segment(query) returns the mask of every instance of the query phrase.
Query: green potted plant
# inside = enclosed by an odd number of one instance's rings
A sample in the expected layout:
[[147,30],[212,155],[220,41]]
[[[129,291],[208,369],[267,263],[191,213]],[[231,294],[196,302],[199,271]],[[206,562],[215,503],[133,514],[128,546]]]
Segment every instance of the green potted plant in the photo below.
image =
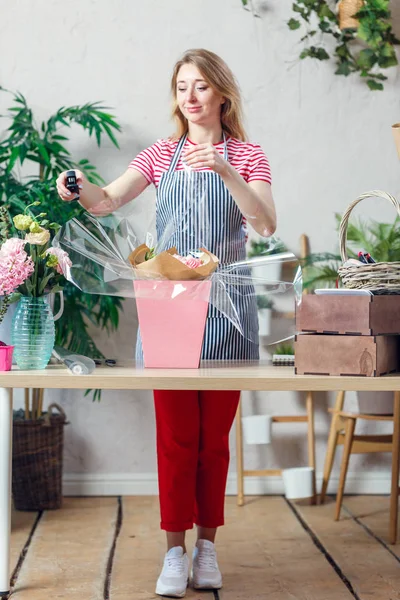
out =
[[[78,217],[84,211],[77,202],[65,203],[60,200],[56,191],[55,179],[61,171],[76,167],[84,172],[89,181],[96,183],[104,183],[96,168],[87,158],[75,162],[66,146],[68,139],[66,132],[73,125],[77,125],[86,131],[89,136],[94,136],[99,147],[105,135],[118,149],[118,144],[115,135],[121,129],[114,116],[107,112],[107,108],[96,102],[78,106],[62,107],[45,121],[36,124],[33,112],[22,94],[10,92],[0,87],[0,90],[11,95],[13,101],[6,116],[8,128],[4,130],[0,144],[0,204],[6,208],[8,216],[12,218],[34,202],[40,201],[42,211],[46,213],[48,221],[62,224],[74,217]],[[64,311],[62,317],[56,322],[56,345],[67,348],[73,352],[96,358],[104,358],[90,334],[88,328],[90,323],[109,332],[117,328],[123,300],[117,297],[100,296],[84,294],[71,284],[67,283],[64,289]],[[27,177],[21,177],[19,168],[28,164],[38,170]],[[7,321],[3,326],[4,331],[10,328]],[[100,394],[96,392],[93,398],[99,398]]]
[[[296,16],[289,19],[288,26],[293,31],[304,27],[301,39],[305,46],[300,54],[300,59],[311,58],[323,61],[329,60],[333,54],[336,65],[335,75],[347,76],[357,72],[371,90],[383,90],[383,82],[388,79],[382,70],[398,65],[395,48],[400,42],[393,32],[388,0],[332,0],[295,0],[292,6]],[[324,40],[328,40],[328,45],[324,45]]]
[[[385,262],[400,261],[400,220],[397,216],[393,223],[381,223],[374,220],[365,221],[361,219],[356,220],[355,224],[349,223],[347,233],[347,245],[349,258],[357,258],[359,250],[367,251],[377,262]],[[319,287],[335,287],[337,282],[340,287],[340,280],[337,272],[342,260],[339,253],[312,253],[302,260],[303,274],[303,287],[311,291]],[[335,215],[337,230],[342,216],[336,213]]]
[[[285,244],[280,240],[273,236],[269,238],[254,239],[250,241],[250,246],[247,253],[248,259],[272,256],[287,251]],[[261,278],[267,281],[279,281],[281,273],[281,263],[277,261],[268,264],[252,265],[253,274],[255,278]]]
[[[37,222],[36,226],[47,230],[51,224],[62,224],[74,217],[79,217],[83,210],[77,202],[65,203],[58,198],[55,181],[60,171],[76,167],[84,172],[89,181],[96,183],[104,183],[94,165],[84,158],[77,162],[73,160],[66,146],[68,139],[65,133],[71,125],[77,125],[84,129],[89,136],[94,136],[99,147],[105,135],[118,149],[115,133],[121,128],[105,107],[96,102],[80,106],[62,107],[45,121],[36,124],[33,112],[22,94],[10,92],[13,102],[6,115],[7,125],[2,134],[0,145],[0,234],[4,243],[14,225],[13,218],[20,214]],[[66,418],[62,408],[53,403],[49,405],[47,413],[43,413],[43,389],[25,390],[25,408],[14,412],[13,441],[13,494],[15,507],[24,510],[35,510],[59,508],[61,500],[63,428],[66,423]],[[56,324],[55,343],[73,352],[96,358],[104,357],[89,334],[88,323],[109,331],[117,328],[123,300],[116,297],[86,295],[67,282],[64,288],[64,313]],[[32,248],[38,263],[35,272],[42,277],[33,279],[31,291],[40,291],[37,287],[51,273],[48,283],[56,283],[57,271],[55,262],[44,256],[43,244]],[[22,178],[20,166],[36,167],[31,175]],[[10,335],[10,323],[3,322],[0,338]],[[11,320],[13,304],[7,312],[4,321]],[[2,302],[7,309],[8,300],[3,293]],[[51,415],[53,407],[60,411],[60,415]],[[101,397],[97,389],[92,399]],[[40,214],[34,211],[40,204]]]
[[292,344],[288,343],[280,343],[282,344],[278,344],[274,350],[274,354],[279,355],[289,356],[294,355],[294,347]]
[[274,307],[274,304],[271,298],[265,295],[258,295],[257,298],[258,315],[259,325],[259,336],[267,336],[270,334],[271,326],[272,311]]

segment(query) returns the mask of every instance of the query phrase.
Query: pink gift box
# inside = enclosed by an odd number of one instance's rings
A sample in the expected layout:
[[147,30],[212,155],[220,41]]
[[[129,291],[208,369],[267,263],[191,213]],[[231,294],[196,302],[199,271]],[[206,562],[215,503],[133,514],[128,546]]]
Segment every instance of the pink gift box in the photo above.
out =
[[145,367],[154,368],[198,368],[200,359],[211,288],[211,281],[138,280],[134,282],[139,323],[142,341]]
[[0,371],[10,371],[12,366],[12,362],[13,352],[14,346],[0,346]]

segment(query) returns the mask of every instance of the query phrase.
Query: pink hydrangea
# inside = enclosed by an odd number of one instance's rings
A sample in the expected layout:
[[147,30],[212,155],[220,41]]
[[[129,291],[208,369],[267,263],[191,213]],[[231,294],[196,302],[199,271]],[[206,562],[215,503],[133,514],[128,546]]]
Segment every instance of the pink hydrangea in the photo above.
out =
[[66,275],[68,271],[69,267],[71,267],[72,263],[69,257],[67,252],[66,252],[60,248],[54,247],[49,247],[45,253],[46,255],[50,254],[56,256],[58,260],[58,264],[56,268],[57,272],[60,274]]
[[0,294],[5,295],[11,294],[17,289],[19,285],[23,284],[26,280],[34,271],[34,264],[31,258],[27,254],[24,249],[26,241],[19,238],[11,238],[5,241],[0,249]]

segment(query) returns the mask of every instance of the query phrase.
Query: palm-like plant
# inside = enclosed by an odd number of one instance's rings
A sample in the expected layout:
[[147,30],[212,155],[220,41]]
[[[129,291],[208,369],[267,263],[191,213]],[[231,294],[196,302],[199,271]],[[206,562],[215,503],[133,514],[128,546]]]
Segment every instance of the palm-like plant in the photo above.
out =
[[[82,214],[83,210],[77,202],[65,203],[60,200],[56,192],[55,179],[61,171],[73,168],[79,168],[90,182],[98,184],[105,183],[94,166],[86,159],[75,162],[65,144],[69,138],[61,132],[73,124],[81,126],[90,136],[94,135],[99,147],[104,135],[118,148],[115,132],[121,129],[114,116],[106,112],[107,108],[97,103],[88,103],[82,106],[62,107],[46,121],[37,124],[24,96],[20,92],[14,93],[0,87],[1,91],[10,93],[13,98],[13,103],[5,117],[9,119],[10,125],[4,132],[0,147],[0,205],[6,208],[10,218],[21,212],[29,205],[38,200],[40,201],[40,211],[46,213],[49,220],[62,224],[73,217]],[[71,284],[67,282],[64,289],[65,301],[64,315],[56,322],[56,344],[85,355],[95,358],[103,357],[89,333],[87,324],[91,323],[109,331],[117,329],[122,302],[121,298],[84,294]],[[37,173],[25,178],[20,175],[19,168],[27,162],[37,163]]]
[[[348,224],[347,235],[347,246],[349,258],[358,258],[358,251],[362,250],[370,253],[376,262],[389,262],[400,261],[400,219],[396,218],[392,224],[382,223],[372,220],[367,222],[360,219],[354,224]],[[338,269],[341,263],[341,255],[332,253],[316,253],[308,255],[302,262],[303,270],[303,287],[313,290],[318,287],[334,287],[338,278]],[[335,214],[337,230],[341,220],[341,215]]]

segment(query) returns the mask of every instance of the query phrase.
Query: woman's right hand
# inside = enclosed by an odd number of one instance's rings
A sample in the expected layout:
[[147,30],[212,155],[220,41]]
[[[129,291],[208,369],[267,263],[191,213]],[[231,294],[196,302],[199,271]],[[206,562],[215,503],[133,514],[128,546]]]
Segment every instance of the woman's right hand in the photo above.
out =
[[[56,181],[56,185],[58,194],[61,199],[68,202],[79,198],[78,194],[71,193],[66,186],[66,175],[67,171],[63,171],[58,177]],[[85,179],[83,174],[81,171],[74,169],[76,176],[78,186],[82,191]]]

